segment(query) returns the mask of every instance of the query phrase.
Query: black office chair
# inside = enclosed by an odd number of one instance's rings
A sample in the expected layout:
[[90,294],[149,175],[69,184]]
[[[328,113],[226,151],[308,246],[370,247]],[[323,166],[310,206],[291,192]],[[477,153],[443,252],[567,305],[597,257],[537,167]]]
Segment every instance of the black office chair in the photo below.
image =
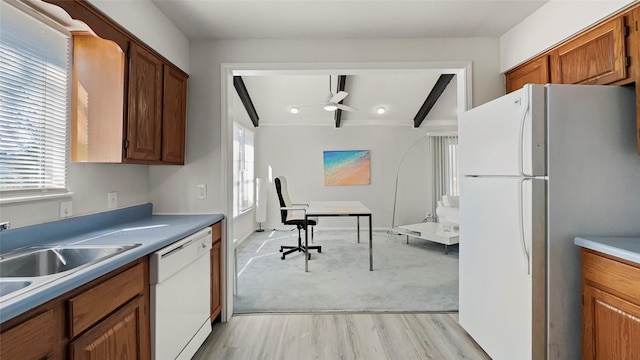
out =
[[[298,246],[281,246],[279,251],[283,253],[280,259],[284,260],[286,255],[296,252],[305,252],[305,247],[302,243],[301,238],[301,229],[307,230],[304,223],[304,212],[302,209],[298,210],[292,210],[291,207],[302,207],[307,204],[294,204],[292,203],[288,194],[286,177],[281,176],[275,178],[275,185],[278,196],[281,209],[281,220],[284,225],[295,225],[298,230]],[[313,217],[307,218],[307,226],[311,228],[311,235],[313,240],[313,227],[318,223],[318,219]],[[308,246],[308,250],[317,250],[319,254],[321,251],[321,246]],[[310,260],[312,254],[308,253],[309,258]]]

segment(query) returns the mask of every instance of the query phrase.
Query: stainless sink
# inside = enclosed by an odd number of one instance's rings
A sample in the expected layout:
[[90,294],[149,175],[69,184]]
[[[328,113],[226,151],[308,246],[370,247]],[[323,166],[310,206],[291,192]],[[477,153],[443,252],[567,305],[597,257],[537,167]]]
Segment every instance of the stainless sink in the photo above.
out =
[[70,274],[136,247],[141,244],[134,244],[130,245],[91,245],[37,246],[22,248],[0,255],[0,302],[4,301]]
[[6,280],[2,279],[4,280],[0,280],[0,298],[13,292],[24,288],[28,286],[32,283],[31,281],[15,280]]
[[76,245],[78,246],[31,247],[20,249],[16,251],[3,255],[0,261],[0,277],[4,278],[17,277],[32,277],[45,276],[65,272],[81,266],[91,264],[100,261],[136,246],[137,245],[117,246]]

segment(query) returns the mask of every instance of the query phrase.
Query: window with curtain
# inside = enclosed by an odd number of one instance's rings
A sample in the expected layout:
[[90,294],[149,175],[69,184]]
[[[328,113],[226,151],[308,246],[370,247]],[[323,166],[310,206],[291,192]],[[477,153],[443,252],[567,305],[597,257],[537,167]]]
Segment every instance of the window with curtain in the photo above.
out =
[[33,17],[2,1],[1,8],[0,35],[0,190],[6,195],[6,191],[38,192],[56,190],[64,191],[66,187],[67,126],[69,114],[69,100],[71,75],[70,54],[70,35],[51,25]]
[[234,200],[234,217],[252,208],[254,201],[254,134],[249,130],[234,122],[233,138],[234,174],[233,184]]
[[447,195],[459,195],[459,185],[458,162],[458,137],[445,137],[443,146],[445,147],[444,151],[445,175],[445,191]]
[[458,136],[436,136],[431,138],[433,154],[433,201],[432,207],[434,212],[437,207],[437,203],[442,197],[442,195],[459,195],[458,153]]

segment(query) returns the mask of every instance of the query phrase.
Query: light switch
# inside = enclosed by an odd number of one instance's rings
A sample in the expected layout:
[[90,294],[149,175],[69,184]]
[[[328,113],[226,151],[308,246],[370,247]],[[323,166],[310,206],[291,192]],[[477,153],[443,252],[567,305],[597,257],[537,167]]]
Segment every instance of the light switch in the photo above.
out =
[[108,195],[108,209],[116,209],[117,207],[117,192],[109,192]]
[[61,202],[60,203],[59,212],[59,216],[60,218],[64,218],[71,217],[72,215],[72,201],[63,201]]
[[201,184],[197,185],[197,198],[200,199],[206,199],[207,197],[207,185],[205,184]]

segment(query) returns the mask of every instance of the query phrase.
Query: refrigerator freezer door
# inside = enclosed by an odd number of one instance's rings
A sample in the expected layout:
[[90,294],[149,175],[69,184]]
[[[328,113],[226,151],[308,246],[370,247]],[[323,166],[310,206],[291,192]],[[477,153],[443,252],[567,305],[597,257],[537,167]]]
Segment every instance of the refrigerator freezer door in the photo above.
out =
[[459,121],[459,170],[461,175],[495,175],[518,176],[541,176],[546,175],[545,164],[545,105],[544,98],[545,90],[543,85],[528,85],[523,88],[461,114]]
[[461,183],[461,210],[459,279],[459,321],[462,326],[492,358],[498,360],[544,358],[546,340],[544,274],[545,243],[544,228],[544,179],[464,177]]

